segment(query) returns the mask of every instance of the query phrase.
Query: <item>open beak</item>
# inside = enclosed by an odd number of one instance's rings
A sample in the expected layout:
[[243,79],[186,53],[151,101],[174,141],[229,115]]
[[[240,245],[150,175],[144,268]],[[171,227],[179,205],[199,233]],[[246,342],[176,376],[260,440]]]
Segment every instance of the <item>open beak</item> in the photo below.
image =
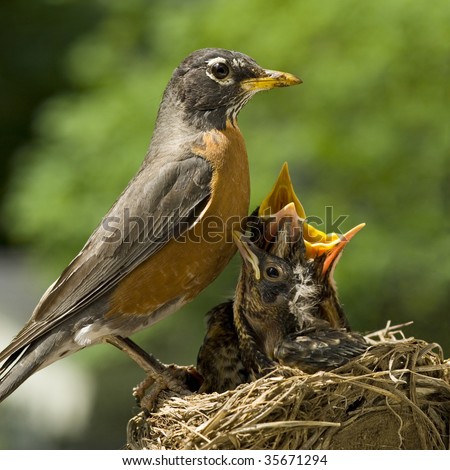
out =
[[327,252],[340,241],[342,236],[333,232],[328,234],[323,232],[311,225],[304,221],[303,224],[303,237],[305,242],[306,254],[306,258],[314,258],[318,257]]
[[297,215],[301,218],[307,218],[303,207],[296,195],[293,187],[288,168],[288,165],[285,161],[276,182],[268,196],[264,199],[259,208],[258,216],[268,216],[273,215],[282,210],[286,206],[291,203],[294,203]]
[[241,82],[242,89],[249,92],[255,92],[272,89],[278,87],[286,87],[302,83],[302,80],[292,74],[278,71],[268,70],[262,69],[260,76],[246,79]]
[[245,237],[242,233],[237,231],[233,231],[233,238],[236,245],[244,261],[248,266],[252,268],[256,279],[259,280],[261,276],[260,273],[258,256],[251,250],[252,243],[248,240]]
[[290,237],[293,241],[295,238],[295,233],[300,231],[300,225],[302,220],[299,216],[296,209],[295,203],[291,202],[270,217],[269,222],[266,228],[266,235],[267,239],[271,239],[276,237],[280,229],[282,222],[289,218],[291,222],[289,226],[290,233]]
[[[343,235],[332,234],[328,235],[322,234],[326,237],[332,237],[332,240],[312,243],[305,240],[306,250],[306,258],[314,258],[319,257],[325,254],[326,258],[322,270],[322,275],[325,275],[328,271],[337,261],[344,248],[354,235],[360,231],[365,225],[365,223],[361,223]],[[319,233],[323,232],[318,231]]]
[[[295,193],[290,176],[287,163],[285,161],[276,182],[268,196],[264,199],[259,208],[258,212],[258,216],[263,218],[268,217],[269,221],[265,229],[265,235],[268,242],[272,239],[279,233],[282,220],[288,217],[292,219],[291,230],[293,234],[299,229],[299,225],[302,221],[303,225],[302,231],[305,247],[305,257],[308,259],[314,259],[326,254],[322,273],[323,275],[336,263],[339,256],[345,246],[355,234],[361,230],[365,225],[364,223],[358,225],[343,235],[335,233],[326,234],[306,222],[307,217],[303,207]],[[256,254],[252,253],[255,261],[252,265],[259,276],[259,269]],[[237,242],[237,244],[245,261],[244,253]]]

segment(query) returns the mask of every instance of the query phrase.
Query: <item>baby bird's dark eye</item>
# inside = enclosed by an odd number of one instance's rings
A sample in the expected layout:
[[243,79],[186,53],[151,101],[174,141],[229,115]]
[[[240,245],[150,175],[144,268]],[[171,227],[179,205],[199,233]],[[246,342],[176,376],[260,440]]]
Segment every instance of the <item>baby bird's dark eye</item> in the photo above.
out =
[[220,80],[224,79],[229,75],[230,71],[228,66],[224,63],[219,62],[214,64],[213,64],[211,68],[211,71],[215,78],[220,79]]
[[275,267],[271,266],[267,268],[266,268],[265,272],[268,278],[275,279],[279,278],[280,276],[280,270]]

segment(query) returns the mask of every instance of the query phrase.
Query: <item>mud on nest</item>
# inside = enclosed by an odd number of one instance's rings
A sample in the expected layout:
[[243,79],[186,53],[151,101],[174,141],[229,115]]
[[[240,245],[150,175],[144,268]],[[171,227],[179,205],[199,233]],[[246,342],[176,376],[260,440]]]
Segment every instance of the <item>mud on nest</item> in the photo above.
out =
[[149,415],[142,412],[129,421],[128,428],[128,449],[275,449],[279,450],[306,449],[450,449],[450,360],[444,361],[441,346],[412,338],[406,339],[398,328],[389,326],[365,338],[373,345],[363,356],[331,372],[322,372],[311,375],[290,368],[280,368],[263,378],[224,393],[180,395],[164,392],[160,394],[154,411]]

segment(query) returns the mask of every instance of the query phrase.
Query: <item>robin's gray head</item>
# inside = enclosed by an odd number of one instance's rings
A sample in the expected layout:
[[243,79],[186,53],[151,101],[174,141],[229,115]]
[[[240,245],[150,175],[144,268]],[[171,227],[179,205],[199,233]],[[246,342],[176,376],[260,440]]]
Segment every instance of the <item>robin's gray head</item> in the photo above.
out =
[[163,102],[176,108],[171,112],[182,112],[184,117],[201,129],[207,130],[212,128],[225,129],[227,121],[234,123],[240,110],[256,92],[277,87],[284,87],[300,83],[300,79],[290,74],[261,68],[251,57],[241,53],[217,48],[207,48],[198,50],[189,55],[175,70],[165,92]]

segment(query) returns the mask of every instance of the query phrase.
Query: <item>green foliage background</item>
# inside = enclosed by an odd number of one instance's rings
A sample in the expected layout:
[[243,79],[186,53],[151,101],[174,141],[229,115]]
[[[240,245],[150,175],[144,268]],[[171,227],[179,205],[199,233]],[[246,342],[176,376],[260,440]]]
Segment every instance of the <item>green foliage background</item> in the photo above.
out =
[[[41,262],[43,280],[50,283],[74,256],[141,163],[149,141],[160,98],[173,69],[190,51],[203,47],[222,47],[246,52],[265,67],[293,72],[305,81],[301,86],[258,95],[241,113],[240,126],[247,142],[252,182],[252,207],[258,204],[271,187],[283,161],[288,161],[296,189],[308,213],[325,219],[325,206],[332,206],[334,217],[349,215],[340,229],[345,230],[363,221],[368,225],[348,246],[335,275],[353,328],[364,331],[382,328],[388,319],[395,323],[415,321],[404,333],[441,343],[448,357],[450,324],[450,275],[448,198],[450,194],[450,131],[449,127],[450,9],[449,1],[381,0],[374,2],[354,0],[275,0],[196,0],[190,1],[96,0],[89,3],[71,1],[41,2],[53,9],[78,5],[76,18],[96,18],[61,54],[61,65],[70,90],[44,102],[34,119],[34,138],[14,156],[3,211],[9,242],[29,248]],[[75,442],[53,444],[59,446],[114,448],[123,444],[126,419],[132,415],[131,386],[142,378],[139,371],[129,372],[129,362],[107,349],[91,350],[81,357],[100,377],[97,413],[111,423],[107,437],[100,431],[106,420]],[[232,294],[239,265],[237,258],[221,277],[193,303],[136,339],[165,362],[193,363],[204,332],[203,316],[210,307]],[[117,377],[123,377],[121,390],[106,393],[117,386]],[[62,18],[70,24],[72,16]]]

